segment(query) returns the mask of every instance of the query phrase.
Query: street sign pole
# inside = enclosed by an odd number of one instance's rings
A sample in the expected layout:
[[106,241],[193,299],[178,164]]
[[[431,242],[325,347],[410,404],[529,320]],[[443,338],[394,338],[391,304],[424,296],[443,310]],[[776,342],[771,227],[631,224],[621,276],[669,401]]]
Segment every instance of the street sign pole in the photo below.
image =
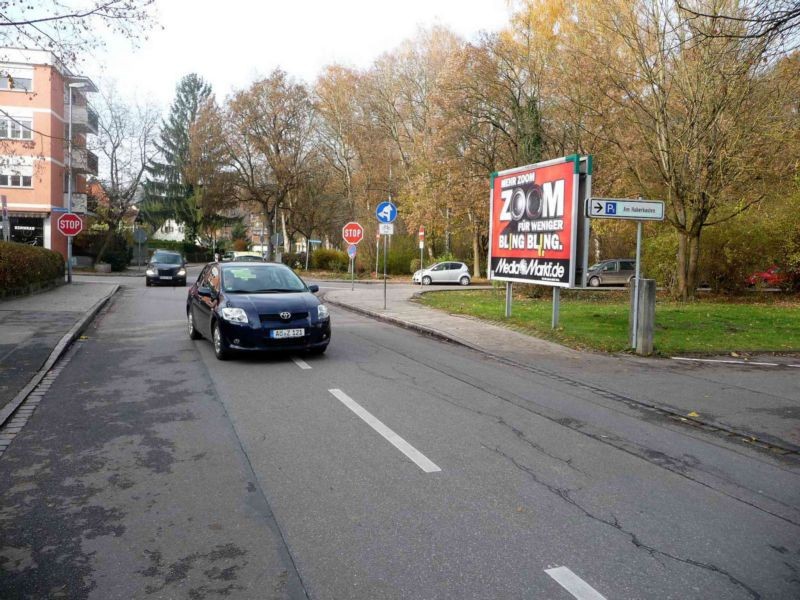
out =
[[420,226],[419,231],[419,238],[420,260],[420,285],[422,288],[422,272],[424,269],[424,252],[423,254],[424,246],[424,241],[425,231],[424,226]]
[[636,255],[635,270],[634,291],[633,312],[632,319],[633,323],[632,332],[631,347],[636,349],[636,343],[638,336],[638,323],[639,293],[640,271],[641,242],[642,234],[642,221],[637,221],[637,228]]
[[505,317],[507,318],[511,317],[512,313],[512,296],[513,286],[512,282],[506,282],[505,291],[506,291],[505,306]]
[[558,326],[559,320],[560,298],[560,287],[553,287],[552,315],[551,324],[551,328],[555,330]]
[[384,303],[383,307],[385,311],[387,307],[387,245],[387,241],[388,235],[383,235],[383,280],[384,284],[383,288],[383,295]]

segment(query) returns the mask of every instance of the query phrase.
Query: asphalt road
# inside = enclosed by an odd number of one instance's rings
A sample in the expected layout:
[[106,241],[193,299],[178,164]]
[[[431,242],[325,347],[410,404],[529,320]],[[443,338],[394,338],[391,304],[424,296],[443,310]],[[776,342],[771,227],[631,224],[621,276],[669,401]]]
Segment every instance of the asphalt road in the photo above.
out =
[[333,339],[326,356],[250,356],[218,362],[208,341],[190,342],[183,325],[185,290],[145,287],[133,278],[75,350],[24,431],[0,460],[0,479],[11,482],[0,497],[4,546],[16,548],[16,555],[0,554],[0,597],[149,598],[280,598],[351,599],[414,598],[492,599],[800,598],[800,464],[646,415],[568,377],[507,366],[477,353],[333,308]]

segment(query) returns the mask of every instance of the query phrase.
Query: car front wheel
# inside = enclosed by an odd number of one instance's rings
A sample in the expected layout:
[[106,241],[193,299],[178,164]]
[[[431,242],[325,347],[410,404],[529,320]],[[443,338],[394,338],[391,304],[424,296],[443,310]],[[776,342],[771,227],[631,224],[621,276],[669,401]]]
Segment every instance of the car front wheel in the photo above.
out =
[[218,360],[228,360],[230,353],[227,344],[222,336],[218,322],[215,322],[212,333],[214,350],[215,355]]
[[600,282],[599,278],[595,277],[591,277],[588,283],[590,287],[599,287],[600,283]]
[[430,285],[432,282],[432,280],[430,276],[426,276],[422,278],[422,281],[423,285]]
[[467,276],[462,276],[459,281],[460,285],[465,286],[469,285],[470,283],[470,278]]

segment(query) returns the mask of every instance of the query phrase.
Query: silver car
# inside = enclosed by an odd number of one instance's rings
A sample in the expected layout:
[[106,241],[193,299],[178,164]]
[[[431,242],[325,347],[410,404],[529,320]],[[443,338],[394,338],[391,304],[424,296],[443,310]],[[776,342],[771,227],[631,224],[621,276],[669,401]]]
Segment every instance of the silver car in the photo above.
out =
[[609,259],[596,264],[590,267],[587,272],[587,286],[596,287],[603,285],[630,285],[635,276],[635,259]]
[[433,283],[456,283],[465,286],[470,284],[471,278],[468,267],[464,262],[447,262],[435,263],[429,267],[415,272],[412,277],[413,282],[425,285],[429,285]]

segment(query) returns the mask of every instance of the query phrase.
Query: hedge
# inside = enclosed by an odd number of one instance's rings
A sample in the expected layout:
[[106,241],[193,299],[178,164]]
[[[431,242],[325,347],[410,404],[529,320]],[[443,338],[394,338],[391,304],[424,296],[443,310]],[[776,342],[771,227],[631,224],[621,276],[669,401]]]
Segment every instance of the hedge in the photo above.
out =
[[62,256],[57,252],[39,247],[12,242],[0,242],[0,296],[18,295],[31,292],[44,287],[48,287],[56,282],[63,282],[65,267],[65,262]]

